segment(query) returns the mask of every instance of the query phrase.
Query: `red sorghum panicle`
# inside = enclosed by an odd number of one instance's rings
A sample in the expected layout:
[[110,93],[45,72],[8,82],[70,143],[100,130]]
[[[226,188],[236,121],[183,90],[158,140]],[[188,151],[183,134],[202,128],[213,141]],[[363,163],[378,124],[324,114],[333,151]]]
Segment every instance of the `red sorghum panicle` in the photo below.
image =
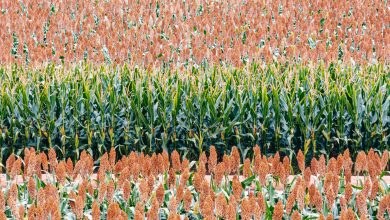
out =
[[0,214],[2,210],[4,213],[6,205],[5,204],[5,198],[4,194],[2,190],[0,190]]
[[266,210],[266,206],[264,197],[262,193],[263,192],[258,192],[257,195],[257,204],[259,205],[259,209],[260,213],[265,213]]
[[301,172],[303,173],[305,169],[305,158],[301,150],[299,150],[297,156],[298,166]]
[[74,201],[75,205],[73,211],[75,214],[77,219],[82,219],[83,217],[84,201],[84,199],[80,196],[76,196]]
[[326,171],[326,165],[325,156],[323,155],[321,155],[318,161],[317,169],[318,171],[319,176],[322,177],[325,175]]
[[295,210],[292,215],[291,218],[291,220],[301,220],[301,216],[297,210]]
[[63,161],[62,161],[57,165],[55,173],[57,178],[58,182],[62,184],[65,182],[66,174],[66,163]]
[[158,204],[162,204],[164,200],[165,191],[164,188],[163,184],[159,184],[159,185],[156,191],[156,195],[157,201],[160,203]]
[[18,191],[17,184],[15,183],[13,183],[10,188],[7,195],[7,204],[10,208],[12,213],[13,213],[15,216],[17,212],[18,196]]
[[243,176],[246,178],[250,177],[252,174],[250,166],[251,166],[250,161],[250,159],[248,158],[244,161],[243,168]]
[[170,167],[170,164],[168,152],[164,150],[162,154],[164,167],[164,172],[168,171]]
[[311,182],[311,175],[312,175],[310,167],[307,167],[304,172],[304,180],[307,188],[310,184]]
[[334,175],[338,175],[337,172],[337,161],[336,159],[332,157],[328,162],[327,169],[327,173],[332,173]]
[[210,195],[200,200],[201,202],[201,212],[204,217],[212,218],[214,215],[214,203]]
[[34,200],[36,196],[36,183],[34,178],[30,178],[28,182],[28,187],[27,185],[28,192],[30,199]]
[[279,200],[275,206],[274,209],[272,219],[275,220],[282,220],[283,216],[284,209],[283,204],[281,200]]
[[11,154],[6,161],[6,171],[9,175],[10,174],[14,163],[16,160],[15,155],[13,154]]
[[257,156],[261,156],[261,151],[259,145],[256,144],[253,148],[254,158]]
[[234,175],[232,181],[232,186],[233,194],[236,198],[240,198],[242,194],[243,189],[240,180],[239,182],[239,177],[236,175]]
[[281,184],[285,185],[287,180],[287,176],[283,165],[282,163],[278,163],[275,173],[276,176],[278,176]]
[[172,167],[176,173],[177,172],[180,171],[181,167],[180,155],[179,154],[175,149],[171,154],[171,159]]
[[336,174],[339,175],[340,175],[340,174],[344,167],[343,165],[344,163],[344,158],[340,153],[337,157],[336,162],[337,166],[336,167]]
[[[120,214],[120,209],[119,204],[115,202],[110,202],[112,203],[109,203],[107,211],[107,219],[113,220],[117,219]],[[142,216],[139,216],[140,214],[138,212],[137,205],[138,207],[139,203],[137,203],[135,210],[134,218],[137,219],[143,219],[143,218],[143,214]]]
[[260,182],[264,187],[266,184],[266,178],[269,172],[269,168],[268,163],[264,156],[263,157],[261,164],[260,162],[261,166],[260,164],[259,177]]
[[107,186],[105,182],[106,181],[103,181],[99,183],[98,196],[98,202],[101,203],[102,203],[106,196]]
[[24,219],[25,213],[25,209],[23,204],[21,204],[20,206],[19,204],[18,211],[18,218],[20,219]]
[[172,211],[176,212],[178,204],[178,203],[176,199],[177,198],[173,196],[172,198],[171,196],[168,207],[170,211]]
[[296,199],[298,204],[298,208],[302,211],[304,207],[305,203],[304,204],[305,196],[305,188],[304,184],[300,184],[297,189]]
[[315,206],[318,211],[321,211],[322,209],[322,196],[318,189],[312,183],[309,188],[310,204],[311,206]]
[[49,168],[49,164],[47,156],[44,152],[42,152],[38,155],[40,155],[40,159],[42,167],[42,169],[46,172],[48,172]]
[[241,218],[244,220],[249,220],[251,219],[253,214],[252,212],[253,208],[253,204],[251,204],[248,198],[246,198],[242,200],[241,205]]
[[147,214],[147,219],[159,219],[159,207],[160,207],[159,203],[156,198],[153,198],[152,203],[151,201],[151,205]]
[[207,162],[208,167],[208,171],[211,173],[214,173],[216,168],[217,162],[218,162],[217,153],[215,148],[216,147],[212,145],[211,147],[210,145],[210,153],[208,159],[208,164]]
[[53,149],[55,148],[50,148],[48,155],[49,159],[50,167],[50,172],[54,172],[56,167],[58,163],[55,150]]
[[289,176],[291,171],[290,166],[290,161],[288,157],[286,155],[283,159],[283,163],[284,171],[287,178]]
[[176,194],[175,197],[176,195],[176,200],[180,203],[184,196],[184,186],[181,184],[179,184],[176,190]]
[[233,173],[235,173],[239,174],[239,167],[241,162],[240,158],[240,154],[237,147],[233,147],[232,149],[231,158],[231,167],[232,165],[231,169]]
[[373,180],[373,184],[372,182],[371,188],[370,197],[369,197],[371,201],[374,200],[378,192],[379,186],[379,182],[377,178],[376,178],[374,179]]
[[334,203],[336,197],[335,194],[336,194],[333,189],[333,187],[329,187],[331,188],[325,189],[325,194],[327,201],[328,209],[331,209]]
[[356,219],[354,211],[350,208],[348,208],[347,211],[347,219],[350,220],[355,220]]
[[341,210],[346,209],[347,209],[347,207],[348,205],[346,200],[345,197],[342,196],[339,198]]
[[189,165],[190,163],[188,159],[186,158],[184,158],[181,164],[181,173],[185,172],[183,171],[188,171],[189,169]]
[[230,155],[224,154],[223,159],[224,160],[222,160],[225,165],[225,172],[228,176],[231,172],[231,162],[230,164],[231,159],[230,158],[232,157],[228,156]]
[[381,168],[382,172],[384,170],[386,170],[387,165],[388,167],[389,155],[389,151],[387,150],[385,150],[382,155],[381,160]]
[[192,203],[192,196],[191,191],[187,189],[184,194],[183,200],[184,204],[184,209],[187,211],[189,211],[189,209]]
[[370,162],[366,165],[368,165],[368,171],[371,178],[372,179],[373,179],[380,174],[381,170],[381,160],[378,154],[373,151],[372,147],[368,153],[367,160]]
[[21,172],[22,160],[19,158],[13,163],[12,168],[10,174],[10,178],[12,179],[16,179],[15,178],[18,174],[19,176]]
[[130,184],[129,180],[125,180],[122,187],[123,187],[123,197],[126,202],[129,200],[131,193],[131,182]]
[[352,197],[353,189],[351,183],[347,183],[345,186],[345,198],[347,201],[348,202],[350,201]]
[[170,187],[176,185],[176,173],[174,169],[172,168],[170,168],[168,173],[169,175],[169,180],[168,178],[169,184]]
[[134,219],[142,219],[138,217],[141,217],[142,217],[143,220],[144,216],[144,207],[143,203],[139,202],[138,202],[135,207],[135,217],[137,217],[137,218]]
[[217,185],[219,185],[221,182],[223,178],[225,170],[225,167],[223,162],[219,162],[221,163],[218,163],[215,169],[214,176],[213,176]]
[[367,169],[367,159],[366,155],[364,151],[360,151],[357,156],[356,158],[355,167],[355,172],[359,173],[363,171],[366,171]]
[[371,189],[371,183],[370,179],[366,178],[365,182],[364,183],[363,188],[361,192],[363,193],[365,197],[368,197],[369,194]]
[[366,195],[362,192],[361,192],[357,194],[356,199],[356,206],[359,212],[359,214],[360,216],[367,215],[367,210]]
[[107,201],[111,202],[112,198],[113,198],[115,190],[115,184],[113,180],[110,180],[107,185],[107,189],[106,194]]
[[111,168],[113,169],[115,165],[116,161],[116,152],[114,147],[111,147],[109,154],[109,160]]
[[180,215],[175,212],[171,211],[170,212],[168,216],[168,219],[166,220],[180,220]]
[[[8,219],[4,211],[2,210],[0,210],[0,220],[7,220]],[[30,219],[32,219],[31,217]]]
[[224,195],[222,194],[224,193],[219,193],[216,198],[215,203],[215,207],[216,215],[219,217],[223,217],[225,213],[225,210],[227,205],[227,201]]
[[190,174],[190,173],[189,169],[185,169],[182,173],[180,177],[180,183],[184,185],[186,185],[188,180],[189,180]]
[[98,202],[97,201],[93,201],[92,204],[92,219],[100,219],[100,207]]
[[311,163],[310,167],[313,175],[317,175],[318,173],[318,162],[314,156],[311,161]]
[[70,177],[72,176],[73,172],[73,163],[71,159],[69,157],[66,162],[66,169],[69,176]]
[[292,209],[295,204],[295,194],[291,193],[290,193],[287,198],[285,209],[287,214],[289,215],[291,213]]
[[389,206],[390,202],[390,194],[388,194],[382,198],[379,203],[378,208],[377,216],[375,216],[379,219],[383,218],[384,220],[384,215],[386,210],[386,208],[389,213],[390,204]]
[[280,156],[278,152],[273,156],[275,157],[271,157],[269,158],[269,162],[271,165],[271,173],[274,175],[276,175],[277,166],[279,165],[280,161]]
[[326,218],[326,220],[334,220],[333,215],[330,213],[329,213]]
[[226,208],[225,219],[228,220],[236,220],[236,207],[235,205],[230,203],[231,204],[228,204]]

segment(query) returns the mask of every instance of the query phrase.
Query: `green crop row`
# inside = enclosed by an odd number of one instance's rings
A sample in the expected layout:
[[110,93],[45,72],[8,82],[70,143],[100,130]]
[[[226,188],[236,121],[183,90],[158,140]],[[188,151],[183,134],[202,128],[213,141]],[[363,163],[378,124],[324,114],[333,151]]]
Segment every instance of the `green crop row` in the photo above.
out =
[[390,102],[389,89],[389,72],[387,64],[364,67],[351,67],[332,64],[329,68],[274,64],[266,66],[253,65],[240,69],[228,68],[198,69],[186,72],[163,70],[148,71],[126,66],[119,67],[107,66],[96,67],[84,64],[71,68],[65,68],[47,64],[45,68],[31,70],[15,66],[0,68],[0,137],[1,157],[5,158],[12,153],[20,154],[25,146],[31,146],[40,151],[53,147],[57,150],[59,157],[77,157],[85,148],[95,159],[114,146],[120,154],[126,154],[134,150],[150,153],[176,149],[189,158],[198,158],[199,154],[211,145],[216,146],[219,154],[230,151],[230,146],[237,146],[244,158],[252,153],[251,148],[257,144],[261,147],[262,152],[269,153],[279,151],[290,154],[299,149],[310,155],[325,153],[336,155],[347,148],[354,154],[359,150],[367,150],[371,147],[383,150],[389,147],[389,106]]

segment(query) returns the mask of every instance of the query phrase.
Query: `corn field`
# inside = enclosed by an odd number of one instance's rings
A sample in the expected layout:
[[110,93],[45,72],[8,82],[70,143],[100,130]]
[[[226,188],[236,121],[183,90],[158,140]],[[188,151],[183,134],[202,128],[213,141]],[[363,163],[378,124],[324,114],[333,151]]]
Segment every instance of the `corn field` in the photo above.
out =
[[164,71],[151,71],[135,69],[108,67],[95,68],[87,65],[70,70],[51,65],[44,69],[30,70],[14,67],[0,69],[0,145],[3,159],[12,153],[19,155],[26,146],[34,146],[38,152],[54,147],[60,158],[79,158],[80,151],[85,150],[97,159],[112,147],[117,148],[119,154],[128,154],[132,151],[148,153],[176,150],[190,159],[195,159],[211,145],[216,146],[219,154],[229,153],[232,146],[237,146],[244,158],[253,154],[252,146],[258,144],[264,153],[274,153],[278,151],[288,155],[302,149],[305,154],[314,155],[325,153],[336,156],[346,149],[351,149],[354,158],[358,150],[368,151],[370,145],[381,151],[389,147],[389,71],[386,66],[379,65],[365,68],[355,69],[339,66],[312,68],[301,66],[270,65],[265,67],[254,65],[245,69],[233,68],[227,69],[217,68],[183,73]]
[[[318,158],[313,157],[307,167],[304,154],[300,151],[294,159],[298,161],[300,172],[291,177],[291,160],[287,157],[281,158],[278,153],[268,158],[262,154],[258,146],[254,147],[254,158],[248,158],[241,164],[238,148],[233,148],[232,153],[223,155],[223,160],[218,162],[216,149],[211,145],[209,157],[203,152],[197,161],[191,162],[185,158],[181,159],[177,151],[173,151],[169,156],[167,152],[150,156],[133,152],[128,156],[118,157],[113,147],[99,159],[99,170],[95,170],[93,158],[83,150],[79,160],[73,163],[71,159],[58,161],[55,151],[51,148],[48,154],[36,152],[34,148],[25,148],[23,159],[12,154],[7,160],[6,167],[7,172],[5,190],[0,192],[0,219],[12,218],[22,219],[26,216],[30,219],[145,219],[254,219],[343,219],[347,220],[360,219],[390,219],[390,187],[383,177],[388,171],[389,152],[385,150],[381,156],[372,149],[367,153],[360,151],[355,162],[351,159],[348,149],[336,158],[322,155]],[[352,179],[352,174],[362,174],[361,179]]]

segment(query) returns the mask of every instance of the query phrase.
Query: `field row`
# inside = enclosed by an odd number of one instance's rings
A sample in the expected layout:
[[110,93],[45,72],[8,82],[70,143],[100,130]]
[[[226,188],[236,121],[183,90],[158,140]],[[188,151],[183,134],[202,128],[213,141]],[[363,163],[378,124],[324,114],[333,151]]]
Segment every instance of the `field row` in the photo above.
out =
[[[300,150],[296,156],[281,158],[278,153],[270,157],[261,154],[259,146],[254,147],[254,157],[241,163],[240,154],[237,148],[233,148],[232,153],[223,155],[222,159],[218,159],[215,147],[211,146],[207,156],[203,152],[198,160],[191,162],[186,159],[181,159],[177,152],[148,155],[133,152],[128,156],[118,157],[113,148],[102,156],[99,161],[94,162],[91,156],[83,150],[79,160],[73,163],[71,159],[58,161],[54,150],[50,149],[48,154],[36,152],[34,148],[25,148],[23,157],[10,156],[6,163],[7,181],[0,191],[0,219],[11,218],[24,219],[25,215],[30,219],[62,219],[137,219],[202,219],[308,219],[390,219],[390,184],[384,180],[388,177],[389,151],[378,153],[371,149],[367,154],[362,151],[358,153],[357,160],[353,162],[347,150],[336,158],[326,158],[323,154],[318,158],[306,158]],[[298,162],[300,171],[293,175],[291,164],[293,160]],[[361,177],[352,178],[352,173]]]
[[111,0],[103,1],[87,0],[83,1],[69,0],[40,1],[36,0],[22,1],[1,1],[0,6],[0,62],[8,64],[16,62],[34,66],[49,62],[62,63],[78,63],[86,59],[97,64],[108,63],[128,63],[149,67],[173,66],[180,67],[224,64],[238,66],[255,61],[269,63],[274,61],[311,63],[324,62],[367,63],[388,62],[390,57],[386,52],[390,46],[389,35],[388,2],[380,0],[324,1],[294,1],[284,0],[277,3],[268,1],[175,1],[131,1]]
[[264,152],[271,153],[281,151],[286,154],[303,147],[305,154],[314,155],[325,152],[335,156],[347,149],[352,150],[351,154],[354,158],[359,150],[368,150],[369,145],[381,150],[389,146],[390,105],[388,67],[380,65],[362,68],[355,68],[339,65],[328,68],[321,67],[313,68],[297,65],[273,65],[265,66],[253,65],[249,68],[239,69],[220,69],[216,68],[190,72],[148,71],[135,68],[106,66],[96,67],[85,65],[70,69],[49,65],[44,69],[0,68],[0,147],[3,161],[12,153],[19,155],[25,146],[32,146],[39,150],[46,150],[54,146],[60,158],[77,157],[83,149],[91,153],[96,160],[111,147],[118,148],[118,153],[127,154],[131,151],[135,151],[148,153],[177,150],[182,154],[186,154],[190,160],[196,159],[202,151],[207,150],[209,145],[215,145],[219,153],[230,152],[230,146],[237,146],[245,156],[253,153],[251,147],[258,144]]

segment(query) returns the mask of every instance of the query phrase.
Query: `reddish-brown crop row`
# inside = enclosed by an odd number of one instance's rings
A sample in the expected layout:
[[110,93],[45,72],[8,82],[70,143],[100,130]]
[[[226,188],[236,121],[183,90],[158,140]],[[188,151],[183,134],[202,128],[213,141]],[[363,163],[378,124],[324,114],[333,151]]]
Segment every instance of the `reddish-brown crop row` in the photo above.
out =
[[318,159],[312,158],[308,167],[305,157],[300,150],[295,158],[301,172],[292,175],[291,161],[289,157],[280,158],[279,154],[268,157],[261,154],[258,147],[254,147],[254,158],[245,160],[240,164],[240,152],[234,147],[231,153],[218,160],[215,148],[211,146],[208,158],[203,152],[198,161],[192,162],[181,158],[175,150],[170,156],[166,153],[149,155],[139,154],[134,152],[117,160],[116,153],[114,149],[102,156],[99,161],[94,162],[89,154],[84,151],[74,165],[72,160],[58,161],[54,150],[50,149],[48,155],[36,152],[33,148],[25,149],[23,158],[11,155],[6,163],[7,177],[0,192],[0,220],[13,217],[20,219],[45,219],[49,216],[53,219],[69,218],[84,219],[219,219],[299,219],[305,218],[332,219],[388,219],[390,212],[390,191],[386,176],[389,157],[388,150],[380,154],[371,149],[367,154],[360,151],[355,162],[352,161],[348,150],[336,158],[326,158],[324,154]]
[[51,61],[57,62],[76,63],[85,59],[97,63],[109,62],[116,63],[129,62],[133,64],[160,67],[162,63],[171,63],[175,66],[200,64],[206,62],[214,64],[227,63],[238,66],[250,61],[269,62],[275,60],[283,62],[288,61],[317,62],[321,60],[328,62],[340,59],[347,63],[388,62],[390,57],[388,52],[390,44],[388,5],[387,1],[378,0],[326,1],[237,1],[178,1],[138,1],[116,0],[103,1],[87,0],[83,1],[69,0],[44,1],[40,0],[25,0],[21,1],[0,1],[0,62],[7,64],[12,62],[27,63],[39,63]]

